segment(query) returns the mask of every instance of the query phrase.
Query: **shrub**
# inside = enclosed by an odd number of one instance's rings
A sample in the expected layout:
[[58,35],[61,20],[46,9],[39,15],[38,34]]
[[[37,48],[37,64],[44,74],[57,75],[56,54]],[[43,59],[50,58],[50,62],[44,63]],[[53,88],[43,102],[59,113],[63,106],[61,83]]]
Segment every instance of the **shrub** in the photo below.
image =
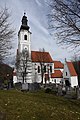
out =
[[45,91],[45,93],[51,93],[52,89],[51,91],[51,88],[46,88]]

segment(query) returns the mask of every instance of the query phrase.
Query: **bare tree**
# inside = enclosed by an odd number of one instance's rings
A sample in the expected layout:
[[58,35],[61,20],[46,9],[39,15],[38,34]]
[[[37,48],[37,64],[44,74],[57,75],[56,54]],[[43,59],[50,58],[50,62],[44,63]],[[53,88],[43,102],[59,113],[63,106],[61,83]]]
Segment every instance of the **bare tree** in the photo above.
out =
[[40,54],[38,56],[38,60],[40,61],[41,71],[41,75],[42,81],[41,79],[41,84],[43,84],[43,80],[44,72],[44,67],[45,59],[44,61],[45,57],[45,53],[44,55],[45,49],[44,48],[42,49],[40,49]]
[[44,73],[46,73],[46,70],[48,73],[48,81],[49,79],[49,70],[47,71],[47,65],[45,65],[45,64],[48,59],[48,57],[46,53],[48,52],[45,52],[45,51],[44,47],[42,50],[41,48],[39,52],[37,52],[36,56],[37,54],[37,59],[40,65],[41,71],[41,84],[43,84]]
[[12,48],[11,41],[14,35],[14,30],[11,26],[10,19],[10,14],[7,8],[6,7],[4,8],[0,8],[0,61],[2,61],[3,60],[5,56],[9,55],[9,49],[11,49]]
[[22,77],[22,81],[23,79],[22,83],[24,83],[24,79],[26,81],[27,70],[27,66],[28,58],[29,56],[27,51],[25,50],[24,49],[21,53],[17,52],[16,61],[16,65],[17,73],[21,75],[18,76]]
[[51,12],[48,14],[49,20],[49,27],[51,30],[51,32],[55,31],[55,35],[57,39],[57,44],[65,46],[64,45],[66,46],[64,47],[70,47],[71,49],[75,49],[75,47],[77,51],[80,51],[80,0],[51,0],[50,5],[49,3],[50,7]]

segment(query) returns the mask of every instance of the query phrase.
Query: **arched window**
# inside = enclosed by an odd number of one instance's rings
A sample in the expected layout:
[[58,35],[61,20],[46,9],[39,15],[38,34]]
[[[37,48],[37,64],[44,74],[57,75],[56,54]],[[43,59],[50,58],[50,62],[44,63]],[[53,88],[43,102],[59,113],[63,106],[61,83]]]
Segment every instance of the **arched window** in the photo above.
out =
[[67,77],[67,73],[66,71],[66,75]]
[[38,73],[40,73],[40,66],[38,66]]
[[52,66],[50,66],[50,71],[52,74]]
[[24,35],[24,40],[27,40],[27,35]]
[[46,66],[44,66],[44,72],[46,72]]

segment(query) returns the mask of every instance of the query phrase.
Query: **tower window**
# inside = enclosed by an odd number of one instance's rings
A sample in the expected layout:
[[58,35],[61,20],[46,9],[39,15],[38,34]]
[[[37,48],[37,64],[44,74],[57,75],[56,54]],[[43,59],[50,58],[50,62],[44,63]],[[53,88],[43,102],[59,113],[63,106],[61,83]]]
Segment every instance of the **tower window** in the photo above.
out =
[[66,71],[66,75],[67,77],[67,73]]
[[24,35],[24,40],[27,40],[27,35]]

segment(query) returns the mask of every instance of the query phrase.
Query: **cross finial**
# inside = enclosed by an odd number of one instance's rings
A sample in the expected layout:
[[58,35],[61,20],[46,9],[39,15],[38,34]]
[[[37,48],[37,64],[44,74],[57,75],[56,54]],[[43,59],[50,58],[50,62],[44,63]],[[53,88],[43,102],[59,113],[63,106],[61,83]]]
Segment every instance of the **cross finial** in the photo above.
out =
[[26,15],[25,11],[24,13],[24,17]]

